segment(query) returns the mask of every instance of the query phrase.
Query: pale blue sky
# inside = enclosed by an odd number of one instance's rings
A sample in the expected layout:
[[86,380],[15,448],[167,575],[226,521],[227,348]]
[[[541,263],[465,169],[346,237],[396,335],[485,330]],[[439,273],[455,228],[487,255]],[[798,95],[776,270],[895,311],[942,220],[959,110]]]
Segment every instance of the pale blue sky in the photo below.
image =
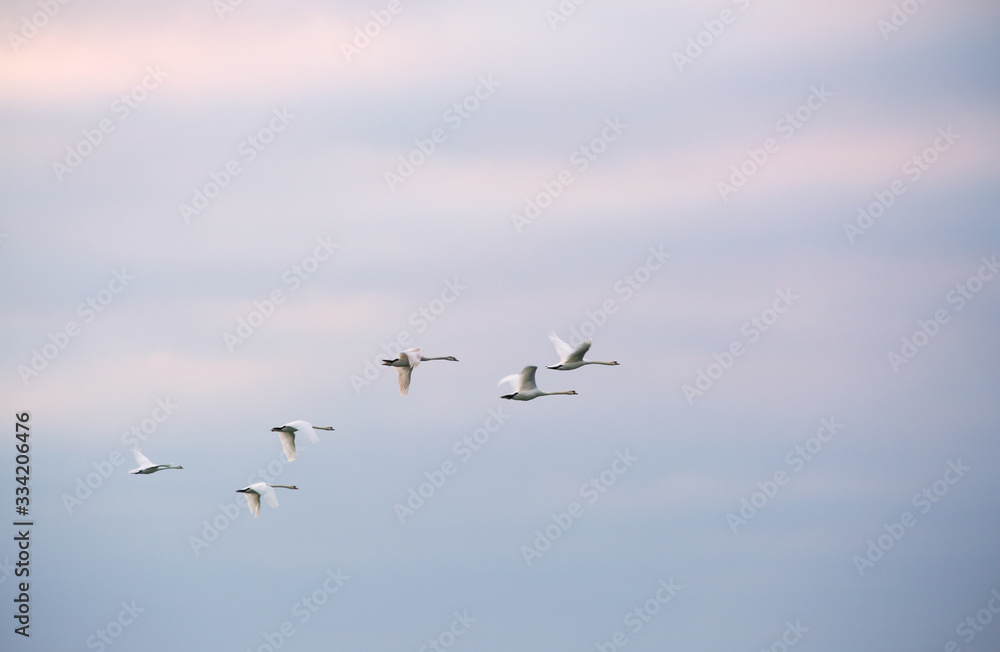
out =
[[[558,3],[465,4],[400,0],[390,22],[349,62],[341,47],[390,3],[281,3],[247,0],[221,18],[209,0],[122,7],[106,2],[62,4],[35,36],[11,43],[40,5],[20,0],[4,5],[0,54],[0,290],[5,299],[0,375],[8,432],[18,411],[31,410],[31,639],[15,636],[9,614],[0,637],[3,649],[221,650],[420,650],[431,638],[453,650],[761,650],[796,637],[795,650],[996,650],[1000,623],[966,628],[999,589],[998,278],[987,263],[998,257],[998,8],[990,2],[927,3],[889,33],[893,2],[586,2],[553,29],[546,16]],[[421,364],[404,399],[392,370],[368,366],[399,340],[460,361]],[[622,363],[561,372],[546,333],[594,332],[590,358]],[[298,419],[335,427],[287,464],[272,427]],[[268,465],[274,483],[299,485],[253,519],[237,490]],[[516,403],[501,400],[498,379],[537,364],[539,388],[580,393]],[[129,475],[135,427],[151,460],[185,467],[148,476]],[[852,242],[844,230],[896,181],[892,204]],[[937,314],[941,318],[911,360],[893,368],[890,356]],[[13,521],[13,439],[2,447],[6,514]],[[257,310],[270,313],[242,344],[224,339]],[[401,506],[428,481],[442,485],[400,522]],[[219,182],[225,187],[195,216],[180,208]],[[399,156],[420,164],[391,189],[385,172],[401,174]],[[0,561],[15,559],[13,526],[5,525]],[[678,69],[676,54],[701,38],[703,52]],[[0,566],[0,592],[11,609],[15,579]],[[719,190],[736,166],[750,176],[734,192]],[[546,205],[529,224],[519,219],[529,199]]]

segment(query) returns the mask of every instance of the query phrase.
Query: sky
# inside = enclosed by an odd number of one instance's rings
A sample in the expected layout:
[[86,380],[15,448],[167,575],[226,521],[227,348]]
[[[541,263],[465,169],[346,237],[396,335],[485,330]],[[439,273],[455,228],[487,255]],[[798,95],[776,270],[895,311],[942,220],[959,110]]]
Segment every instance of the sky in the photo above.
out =
[[[1000,7],[991,2],[720,0],[713,2],[278,2],[243,0],[121,3],[10,0],[0,14],[0,289],[3,299],[0,375],[3,416],[0,582],[3,650],[476,650],[992,651],[1000,647],[1000,401],[1000,231],[995,224],[1000,198]],[[420,363],[405,398],[382,360],[410,347],[459,360]],[[335,427],[288,461],[272,428],[294,420]],[[498,380],[535,364],[539,389],[578,394],[505,401]],[[559,372],[551,332],[574,345],[592,338],[588,360],[619,362]],[[260,481],[294,486],[254,518],[238,489]],[[184,466],[150,475],[129,474],[137,445],[152,461]]]

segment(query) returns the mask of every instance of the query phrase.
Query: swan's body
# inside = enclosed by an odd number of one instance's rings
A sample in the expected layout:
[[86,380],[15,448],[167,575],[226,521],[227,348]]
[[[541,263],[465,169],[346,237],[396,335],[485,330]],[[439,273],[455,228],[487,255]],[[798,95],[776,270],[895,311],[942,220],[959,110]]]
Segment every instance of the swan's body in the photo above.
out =
[[148,474],[167,469],[182,469],[182,466],[171,464],[153,464],[148,458],[144,456],[138,448],[132,450],[139,467],[128,472],[132,474]]
[[335,429],[331,427],[315,426],[306,421],[296,420],[270,430],[273,432],[278,432],[282,447],[288,461],[292,463],[296,458],[295,435],[298,432],[304,433],[312,443],[318,443],[319,439],[315,431],[316,429],[331,431]]
[[549,369],[556,370],[573,370],[585,365],[592,364],[610,365],[615,366],[620,364],[616,361],[604,362],[605,361],[583,360],[583,357],[591,347],[592,340],[588,339],[580,344],[574,349],[568,344],[559,338],[555,332],[550,332],[549,337],[560,359],[558,364],[546,367]]
[[269,506],[273,508],[278,508],[278,502],[273,488],[283,488],[297,490],[297,486],[277,485],[272,485],[265,482],[258,482],[236,491],[245,494],[250,511],[255,517],[259,515],[260,509],[260,500],[262,497]]
[[536,385],[535,380],[536,366],[526,366],[519,375],[517,374],[506,376],[499,382],[498,386],[508,382],[515,389],[514,393],[501,396],[501,398],[513,400],[528,401],[540,396],[561,395],[578,395],[574,390],[554,392],[544,392],[539,390]]
[[421,357],[421,348],[412,348],[400,352],[399,356],[395,359],[390,360],[384,359],[383,366],[387,366],[396,367],[398,374],[398,381],[400,393],[404,396],[407,396],[412,370],[416,368],[421,361],[445,360],[452,361],[458,361],[456,357],[451,356],[439,357]]

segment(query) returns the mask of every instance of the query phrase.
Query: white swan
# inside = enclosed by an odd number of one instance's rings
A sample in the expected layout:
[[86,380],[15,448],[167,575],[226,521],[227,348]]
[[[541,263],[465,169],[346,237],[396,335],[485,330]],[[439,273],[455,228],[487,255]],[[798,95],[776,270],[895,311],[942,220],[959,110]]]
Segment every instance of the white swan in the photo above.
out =
[[250,511],[255,517],[259,515],[260,509],[260,499],[262,496],[270,507],[274,508],[278,508],[278,502],[273,488],[283,488],[297,490],[297,486],[277,485],[272,485],[265,482],[257,482],[235,492],[245,494]]
[[540,396],[561,395],[577,395],[577,392],[573,390],[556,392],[543,392],[538,389],[535,382],[535,378],[536,366],[526,366],[519,375],[517,374],[507,376],[499,381],[498,386],[508,382],[515,389],[514,393],[501,396],[501,398],[514,400],[527,401]]
[[458,361],[456,357],[451,356],[439,357],[421,357],[421,348],[413,348],[402,351],[396,359],[391,360],[383,359],[383,366],[388,366],[395,367],[398,372],[398,381],[400,393],[404,396],[407,395],[410,382],[411,372],[418,366],[421,361],[446,360],[451,361]]
[[149,474],[166,469],[182,469],[182,466],[171,464],[153,464],[148,458],[144,456],[138,448],[132,450],[139,467],[128,472],[132,474]]
[[318,443],[319,439],[315,431],[317,429],[321,430],[334,431],[333,427],[314,426],[307,421],[296,420],[270,430],[273,432],[278,432],[282,447],[288,461],[292,463],[296,458],[295,436],[296,432],[301,432],[305,434],[312,443]]
[[573,349],[570,345],[559,338],[554,331],[549,333],[549,338],[553,345],[560,359],[559,363],[551,366],[547,366],[548,369],[557,370],[572,370],[588,364],[615,365],[619,365],[618,361],[612,361],[608,362],[589,360],[583,360],[583,357],[591,347],[592,340],[588,339]]

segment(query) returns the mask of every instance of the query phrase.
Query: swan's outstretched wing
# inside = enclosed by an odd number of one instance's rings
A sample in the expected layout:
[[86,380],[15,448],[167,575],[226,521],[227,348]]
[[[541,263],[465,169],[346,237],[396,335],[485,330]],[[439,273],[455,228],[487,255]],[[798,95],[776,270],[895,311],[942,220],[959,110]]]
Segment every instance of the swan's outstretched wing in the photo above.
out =
[[588,339],[580,344],[573,350],[570,353],[562,362],[565,363],[581,362],[584,356],[590,348],[592,344],[592,340]]
[[522,371],[519,377],[517,389],[517,392],[525,392],[538,389],[535,382],[535,374],[538,366],[526,366]]
[[298,432],[303,434],[313,443],[319,443],[319,438],[311,423],[301,420],[296,420],[283,425],[282,428],[291,428]]
[[247,500],[248,506],[251,513],[255,517],[259,515],[260,509],[260,496],[256,493],[252,491],[244,492],[244,494]]
[[520,375],[518,374],[514,374],[503,377],[499,382],[497,386],[499,387],[506,383],[509,384],[516,391],[519,383]]
[[560,360],[560,364],[567,362],[568,358],[573,353],[573,349],[564,341],[560,339],[554,331],[551,331],[548,336],[553,345]]
[[[397,367],[399,391],[400,391],[401,395],[406,396],[409,388],[412,369],[409,365],[402,367]],[[404,353],[400,353],[401,357],[405,355]]]
[[276,497],[276,493],[273,488],[265,484],[257,490],[270,508],[278,508],[278,501]]
[[133,452],[136,462],[139,466],[141,468],[149,467],[155,465],[145,456],[144,456],[138,448],[134,448]]
[[296,459],[296,450],[294,440],[295,435],[293,432],[279,431],[278,434],[284,452],[288,461],[291,462]]
[[299,432],[305,434],[311,443],[319,443],[319,438],[317,434],[312,425],[307,422],[301,422],[304,426],[299,428]]
[[421,358],[421,348],[412,348],[402,351],[399,355],[399,359],[405,363],[411,368],[415,368],[419,365]]

